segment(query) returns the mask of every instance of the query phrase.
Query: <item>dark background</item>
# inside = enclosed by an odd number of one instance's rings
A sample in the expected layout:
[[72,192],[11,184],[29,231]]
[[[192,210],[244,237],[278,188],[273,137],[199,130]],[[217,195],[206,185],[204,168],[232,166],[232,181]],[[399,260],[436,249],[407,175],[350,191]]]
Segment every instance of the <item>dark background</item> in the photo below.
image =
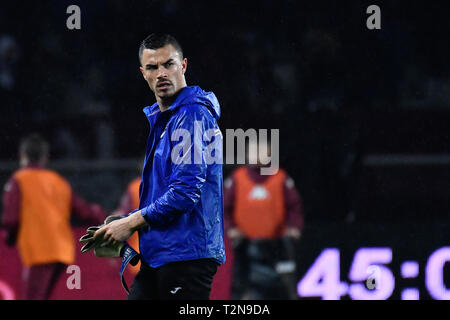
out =
[[[17,146],[21,137],[31,132],[39,131],[51,142],[53,163],[72,183],[76,191],[90,200],[97,201],[110,210],[115,208],[126,185],[139,171],[139,160],[143,155],[149,126],[141,108],[154,103],[154,97],[139,72],[138,49],[140,42],[151,32],[170,32],[179,40],[188,59],[187,82],[217,94],[222,108],[221,129],[253,128],[280,129],[280,163],[293,178],[302,196],[306,226],[309,233],[334,223],[353,231],[363,224],[409,225],[415,230],[427,233],[426,226],[447,224],[449,220],[450,137],[450,52],[448,8],[445,1],[216,1],[59,1],[22,2],[2,1],[0,7],[0,183],[5,183],[17,160]],[[368,30],[366,8],[373,3],[381,7],[381,30]],[[81,30],[68,30],[66,9],[71,3],[81,7]],[[92,169],[76,166],[84,161],[108,161],[112,165]],[[234,167],[227,165],[224,169],[226,176]]]

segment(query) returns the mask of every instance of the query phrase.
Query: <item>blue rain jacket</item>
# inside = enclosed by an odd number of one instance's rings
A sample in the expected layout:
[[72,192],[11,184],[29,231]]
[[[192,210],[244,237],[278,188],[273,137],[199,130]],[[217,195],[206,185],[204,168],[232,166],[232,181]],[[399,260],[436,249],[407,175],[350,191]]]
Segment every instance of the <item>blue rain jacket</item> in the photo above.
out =
[[157,103],[143,109],[150,123],[150,132],[147,143],[146,153],[140,186],[140,201],[139,210],[149,226],[139,230],[140,250],[143,261],[155,268],[170,262],[206,258],[213,258],[219,263],[225,262],[223,210],[222,136],[217,121],[220,116],[220,106],[214,93],[204,91],[196,86],[183,88],[174,102],[167,111],[161,112]]

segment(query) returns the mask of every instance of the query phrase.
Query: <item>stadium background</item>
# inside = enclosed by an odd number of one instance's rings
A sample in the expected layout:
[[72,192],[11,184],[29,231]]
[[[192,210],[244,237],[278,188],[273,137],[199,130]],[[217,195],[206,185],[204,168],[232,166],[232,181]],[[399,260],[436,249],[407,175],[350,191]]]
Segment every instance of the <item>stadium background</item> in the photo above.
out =
[[[341,253],[341,279],[346,281],[348,268],[357,249],[363,247],[388,247],[393,249],[393,262],[389,265],[398,280],[392,298],[399,298],[403,287],[419,288],[421,298],[431,298],[424,282],[427,259],[434,250],[448,245],[450,166],[449,124],[450,118],[449,24],[444,1],[378,1],[382,14],[382,30],[366,29],[366,7],[374,3],[362,1],[234,1],[216,2],[170,0],[166,1],[84,1],[1,2],[0,8],[0,182],[2,186],[17,167],[17,145],[22,136],[38,130],[51,142],[51,166],[68,178],[77,193],[112,210],[116,208],[128,182],[137,175],[149,128],[141,109],[155,100],[139,73],[137,51],[140,41],[151,32],[160,31],[174,34],[180,41],[189,60],[187,82],[217,93],[222,108],[221,129],[280,128],[280,163],[294,179],[303,199],[305,228],[298,253],[298,280],[302,278],[324,248],[339,248]],[[114,260],[107,267],[91,257],[78,257],[83,273],[83,290],[69,294],[62,283],[54,298],[112,299],[123,297]],[[18,282],[20,264],[13,251],[0,244],[0,280],[15,288]],[[68,30],[66,8],[75,3],[81,8],[81,30]],[[402,261],[418,260],[420,275],[414,279],[402,279],[399,269]],[[212,297],[227,298],[229,264],[220,276]],[[450,284],[448,263],[443,267],[442,282]],[[96,267],[101,268],[104,279],[96,278],[93,273]],[[226,176],[234,167],[226,164],[224,170]]]

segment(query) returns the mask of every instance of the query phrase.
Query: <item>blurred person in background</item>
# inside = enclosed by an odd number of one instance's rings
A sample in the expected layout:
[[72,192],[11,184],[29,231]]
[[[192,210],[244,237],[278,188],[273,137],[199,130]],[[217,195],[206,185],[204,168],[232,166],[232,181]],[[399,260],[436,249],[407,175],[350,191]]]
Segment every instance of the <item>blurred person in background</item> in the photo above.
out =
[[75,245],[70,223],[72,213],[78,220],[88,224],[102,224],[107,214],[98,204],[90,204],[75,194],[68,182],[56,172],[45,168],[49,158],[49,145],[39,134],[32,134],[21,141],[19,149],[20,169],[15,172],[4,187],[3,200],[2,226],[6,231],[6,241],[9,246],[17,245],[22,262],[24,266],[22,279],[23,281],[22,298],[26,300],[41,300],[48,299],[51,295],[55,285],[67,265],[73,264],[75,259]]
[[0,144],[2,147],[2,157],[15,152],[17,143],[14,138],[19,134],[21,127],[23,127],[18,124],[23,123],[23,113],[30,111],[26,102],[28,94],[21,91],[24,85],[21,75],[21,70],[23,53],[20,42],[11,34],[0,34],[0,92],[1,106],[3,115],[0,119]]
[[260,170],[262,166],[258,155],[249,152],[250,146],[247,150],[247,164],[234,170],[224,183],[224,208],[226,233],[232,243],[234,255],[234,262],[232,276],[232,299],[295,299],[295,281],[292,277],[295,271],[295,253],[294,244],[300,239],[303,226],[303,219],[301,198],[292,178],[281,168],[273,175],[261,175]]

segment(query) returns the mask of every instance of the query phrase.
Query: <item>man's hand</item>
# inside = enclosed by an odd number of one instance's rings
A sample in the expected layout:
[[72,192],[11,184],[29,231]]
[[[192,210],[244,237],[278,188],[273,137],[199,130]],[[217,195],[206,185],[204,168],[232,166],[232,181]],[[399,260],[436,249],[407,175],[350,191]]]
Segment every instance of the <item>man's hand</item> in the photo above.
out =
[[128,217],[113,221],[107,224],[98,230],[94,234],[94,239],[102,238],[104,243],[115,245],[124,241],[131,237],[132,234],[138,229],[146,225],[145,219],[141,216],[141,212],[137,211]]

